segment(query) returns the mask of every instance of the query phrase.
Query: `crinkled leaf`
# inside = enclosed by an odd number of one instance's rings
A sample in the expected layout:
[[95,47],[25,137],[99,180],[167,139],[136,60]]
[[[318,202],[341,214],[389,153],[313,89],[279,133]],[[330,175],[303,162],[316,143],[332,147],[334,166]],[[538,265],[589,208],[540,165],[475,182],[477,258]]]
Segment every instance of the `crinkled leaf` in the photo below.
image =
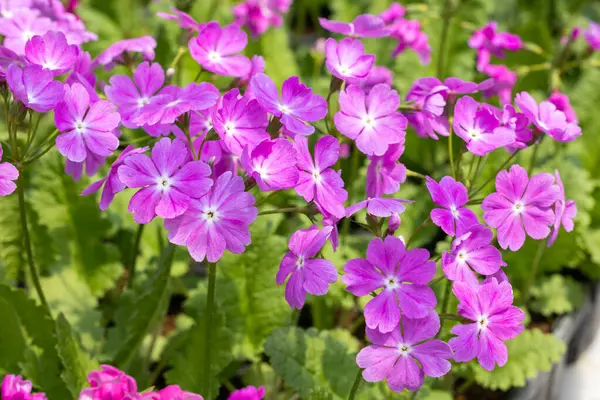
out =
[[578,308],[581,304],[584,298],[585,291],[583,286],[579,283],[570,278],[555,274],[548,278],[541,280],[531,289],[531,293],[533,300],[531,304],[531,308],[545,316],[550,316],[554,314],[564,314],[572,311]]

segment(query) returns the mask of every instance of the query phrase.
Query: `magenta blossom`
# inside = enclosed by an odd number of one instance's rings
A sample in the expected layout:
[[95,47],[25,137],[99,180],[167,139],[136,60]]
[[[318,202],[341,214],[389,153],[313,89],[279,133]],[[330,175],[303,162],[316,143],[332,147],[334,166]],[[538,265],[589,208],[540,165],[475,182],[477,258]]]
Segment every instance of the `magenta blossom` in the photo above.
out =
[[17,54],[3,46],[0,46],[0,82],[5,82],[7,78],[6,77],[9,66],[13,65],[17,66],[21,66],[22,62],[21,58]]
[[291,308],[301,309],[305,303],[306,293],[318,296],[325,295],[328,291],[328,286],[337,280],[337,270],[332,262],[321,258],[314,258],[324,245],[332,230],[331,226],[320,229],[315,225],[309,228],[296,231],[291,237],[289,243],[289,251],[282,259],[276,278],[277,285],[283,284],[289,275],[284,296]]
[[404,204],[412,202],[412,201],[393,198],[367,198],[367,199],[351,206],[346,209],[346,217],[349,217],[361,210],[366,208],[368,214],[377,217],[387,218],[393,215],[397,216],[405,211],[405,207]]
[[266,74],[258,73],[251,80],[250,86],[257,100],[264,109],[275,117],[280,118],[281,122],[286,129],[292,133],[306,136],[312,134],[315,130],[313,126],[307,124],[307,122],[314,122],[320,120],[326,116],[327,112],[327,103],[323,97],[312,93],[312,89],[299,82],[299,78],[295,76],[287,79],[283,82],[281,91],[282,96],[280,101],[279,98],[277,88],[271,79]]
[[291,143],[285,139],[280,139],[270,140],[268,139],[261,142],[252,150],[246,147],[241,157],[241,163],[244,168],[250,177],[254,178],[260,190],[265,191],[288,189],[296,187],[299,177],[299,173],[296,167],[297,160],[296,151]]
[[403,318],[400,324],[388,334],[367,327],[367,336],[372,344],[362,349],[357,355],[356,361],[359,367],[364,369],[362,375],[366,382],[377,382],[385,379],[389,388],[395,392],[401,392],[405,389],[414,391],[423,385],[425,375],[438,378],[449,372],[451,368],[450,360],[453,354],[449,345],[442,341],[434,338],[440,327],[440,320],[435,311],[429,310],[423,318],[415,319]]
[[483,215],[484,220],[490,227],[498,229],[497,235],[500,246],[504,249],[515,251],[521,248],[525,240],[525,233],[534,239],[538,240],[546,238],[550,233],[550,226],[555,222],[555,215],[551,208],[559,196],[560,189],[554,182],[554,178],[551,174],[545,173],[538,174],[529,179],[527,172],[524,168],[518,165],[513,165],[509,171],[502,170],[496,177],[496,192],[487,196],[482,203]]
[[293,0],[247,0],[235,6],[232,11],[238,25],[243,25],[247,26],[254,39],[257,38],[268,30],[270,26],[279,27],[283,24],[283,18],[282,14],[287,13]]
[[370,71],[375,61],[375,56],[365,54],[364,46],[361,41],[357,39],[347,38],[342,39],[339,44],[332,38],[328,38],[325,45],[326,61],[326,65],[329,71],[336,77],[342,80],[351,80],[366,77]]
[[393,75],[392,71],[385,67],[381,66],[374,66],[367,75],[363,78],[352,79],[348,80],[348,84],[355,85],[359,86],[367,95],[370,92],[372,88],[379,84],[386,84],[392,87],[393,81]]
[[513,294],[511,285],[507,282],[499,283],[493,278],[476,287],[463,282],[456,282],[453,286],[453,292],[459,301],[458,314],[474,323],[455,325],[452,329],[452,333],[458,336],[450,339],[449,343],[455,354],[454,359],[458,362],[467,362],[477,357],[478,361],[483,368],[489,371],[493,370],[495,365],[504,366],[508,359],[507,349],[504,341],[512,339],[519,335],[524,329],[523,323],[525,316],[523,311],[513,305]]
[[448,176],[444,176],[439,183],[426,176],[426,185],[434,203],[443,208],[434,208],[431,212],[430,216],[434,224],[438,226],[447,234],[451,236],[457,236],[462,234],[471,226],[478,223],[477,217],[473,211],[465,207],[468,201],[468,193],[466,187],[461,183]]
[[253,386],[248,386],[237,390],[233,392],[229,395],[228,400],[262,400],[265,394],[265,388],[263,387],[257,388]]
[[156,400],[203,400],[203,397],[199,395],[184,391],[177,385],[170,385],[158,391],[159,398]]
[[[19,172],[15,166],[7,162],[3,162],[5,163],[0,163],[0,196],[5,196],[10,194],[14,192],[16,188],[16,185],[13,181],[17,180],[19,176]],[[1,144],[0,147],[0,161],[2,158],[3,152]]]
[[70,176],[72,176],[75,181],[79,181],[83,175],[84,169],[87,176],[92,176],[96,174],[101,167],[105,165],[106,157],[100,156],[92,152],[86,150],[87,154],[84,161],[80,162],[74,162],[67,159],[65,161],[65,172]]
[[250,60],[246,57],[240,54],[247,45],[247,34],[237,25],[229,25],[222,28],[218,22],[213,21],[208,23],[199,36],[191,39],[189,43],[190,55],[205,69],[216,74],[227,76],[240,77],[247,75],[251,68]]
[[94,65],[101,65],[110,68],[115,63],[124,63],[124,55],[131,57],[131,53],[141,53],[144,61],[152,61],[155,56],[154,50],[157,45],[156,40],[151,36],[144,36],[142,37],[122,40],[114,43],[105,50],[94,59]]
[[78,400],[121,400],[126,399],[130,396],[136,399],[137,393],[137,385],[134,379],[130,376],[121,371],[116,368],[109,365],[101,365],[101,371],[93,371],[88,374],[88,381],[91,387],[82,390]]
[[492,231],[483,225],[474,225],[467,229],[466,233],[456,237],[452,243],[452,247],[450,251],[445,251],[442,256],[442,267],[445,274],[450,280],[465,282],[476,286],[478,282],[477,276],[473,271],[486,276],[495,274],[500,268],[506,265],[499,250],[491,244],[493,237]]
[[504,50],[516,51],[524,46],[519,36],[504,32],[497,32],[497,22],[491,21],[481,29],[474,32],[468,43],[470,47],[477,50],[478,54],[477,68],[482,71],[489,65],[491,55],[504,59]]
[[406,179],[406,167],[402,164],[397,162],[404,151],[404,139],[400,143],[394,144],[389,146],[387,151],[381,156],[369,156],[370,163],[367,169],[366,182],[366,194],[370,197],[380,197],[385,194],[395,194],[400,188],[400,184],[404,183]]
[[342,282],[347,285],[346,290],[357,296],[365,296],[381,288],[381,292],[366,304],[364,312],[367,328],[376,329],[383,333],[390,332],[396,328],[401,319],[424,318],[429,314],[429,310],[436,306],[437,301],[434,292],[427,284],[435,274],[435,262],[429,260],[429,251],[420,248],[407,250],[402,240],[393,236],[387,236],[384,241],[380,238],[376,238],[370,241],[365,259],[360,258],[350,260],[345,264]]
[[2,400],[46,400],[46,397],[44,393],[31,394],[32,388],[32,382],[27,380],[23,380],[21,376],[9,374],[7,374],[2,381]]
[[8,67],[7,74],[7,83],[15,98],[20,101],[28,108],[41,113],[47,112],[55,108],[58,103],[62,101],[64,94],[63,83],[53,80],[53,74],[48,70],[44,70],[41,66],[33,65],[21,69],[17,64],[13,64]]
[[172,14],[163,12],[157,12],[156,15],[161,18],[169,20],[177,21],[180,27],[189,31],[192,32],[198,33],[203,30],[206,24],[197,22],[192,16],[173,7],[171,9]]
[[551,95],[548,99],[548,101],[555,105],[558,110],[562,111],[565,115],[567,123],[577,123],[578,121],[575,111],[570,103],[569,96],[556,90],[554,90]]
[[416,131],[419,136],[431,138],[437,140],[439,135],[445,136],[449,136],[449,130],[448,119],[443,113],[449,88],[435,77],[425,77],[415,81],[406,95],[405,99],[413,104],[415,111],[408,112],[404,114],[411,125]]
[[513,106],[509,104],[505,104],[501,110],[488,105],[486,107],[492,111],[497,119],[500,126],[494,130],[498,132],[505,130],[507,135],[513,135],[515,140],[505,148],[511,152],[519,149],[526,148],[529,142],[532,141],[533,137],[532,131],[528,127],[530,123],[529,120],[525,114],[517,112]]
[[217,178],[211,191],[199,199],[192,201],[185,213],[179,217],[165,220],[165,227],[169,231],[169,242],[186,246],[193,259],[200,262],[205,259],[209,262],[217,262],[221,257],[226,249],[235,254],[241,254],[251,242],[249,229],[249,225],[256,219],[258,212],[254,205],[255,199],[251,194],[244,191],[244,183],[241,177],[235,176],[230,172],[225,172]]
[[585,29],[583,33],[583,37],[591,49],[595,51],[600,51],[600,24],[595,23],[590,21],[589,24],[588,29]]
[[353,22],[349,23],[334,21],[329,20],[325,18],[319,18],[320,25],[326,30],[335,33],[357,38],[359,37],[368,38],[379,38],[389,36],[390,32],[386,29],[384,21],[381,17],[369,14],[363,14],[356,17]]
[[25,50],[25,54],[26,58],[30,63],[41,66],[42,68],[50,70],[56,76],[61,75],[69,71],[74,67],[79,55],[79,48],[75,45],[68,45],[66,38],[62,32],[57,32],[51,31],[41,36],[35,36],[26,43]]
[[314,154],[315,152],[314,162],[308,148],[308,143],[307,138],[297,135],[294,144],[298,158],[299,180],[295,190],[301,196],[308,202],[313,201],[323,210],[327,213],[342,219],[345,215],[345,210],[343,204],[348,199],[348,193],[343,189],[344,183],[341,177],[341,172],[336,172],[330,167],[334,165],[338,159],[339,155],[339,143],[333,136],[324,136],[320,138],[315,146]]
[[403,18],[406,14],[406,10],[400,3],[394,2],[385,10],[379,14],[379,17],[382,18],[385,24],[391,24]]
[[512,101],[512,90],[516,82],[518,76],[515,72],[509,69],[504,65],[490,65],[492,64],[486,66],[483,72],[489,76],[494,82],[493,86],[483,92],[484,97],[489,97],[497,95],[501,104],[510,104]]
[[123,165],[118,168],[118,179],[129,188],[141,188],[131,199],[128,210],[134,214],[134,220],[141,224],[149,223],[157,215],[162,218],[172,218],[182,215],[190,206],[192,199],[199,198],[207,193],[212,185],[212,180],[208,178],[211,174],[210,167],[201,161],[189,161],[189,153],[184,143],[176,139],[163,138],[154,145],[151,158],[143,154],[130,155],[123,160]]
[[241,156],[243,151],[244,147],[248,146],[252,149],[261,141],[270,138],[266,130],[268,123],[268,117],[266,112],[260,105],[256,99],[252,100],[248,100],[245,96],[241,97],[238,89],[232,89],[223,96],[221,108],[216,111],[213,116],[214,128],[225,145],[230,152],[237,156]]
[[397,112],[400,102],[397,92],[385,84],[378,84],[366,95],[359,87],[352,85],[339,93],[340,111],[335,115],[334,120],[337,129],[347,137],[354,140],[359,150],[369,156],[382,156],[388,149],[390,145],[399,143],[404,141],[405,131],[407,124],[406,118],[401,113]]
[[417,20],[413,20],[399,19],[392,24],[389,28],[391,31],[391,36],[399,42],[392,53],[393,58],[407,49],[412,49],[419,57],[422,64],[428,64],[431,60],[431,47],[430,47],[427,34],[421,30],[421,23]]
[[0,35],[5,37],[2,45],[20,55],[25,54],[25,46],[28,40],[37,35],[43,35],[49,31],[57,28],[54,22],[48,18],[39,15],[39,13],[26,6],[13,12],[11,17],[0,18]]
[[555,218],[552,232],[548,241],[548,247],[550,247],[555,241],[558,235],[561,225],[567,232],[571,232],[574,228],[573,220],[577,214],[577,208],[574,200],[566,200],[564,188],[562,181],[559,174],[558,170],[555,170],[555,176],[557,185],[559,189],[558,197],[554,205]]
[[515,142],[516,137],[514,130],[501,128],[498,121],[490,109],[486,108],[469,96],[464,96],[457,101],[454,110],[454,116],[453,125],[456,135],[466,142],[468,151],[477,156],[483,156],[498,148],[509,145]]

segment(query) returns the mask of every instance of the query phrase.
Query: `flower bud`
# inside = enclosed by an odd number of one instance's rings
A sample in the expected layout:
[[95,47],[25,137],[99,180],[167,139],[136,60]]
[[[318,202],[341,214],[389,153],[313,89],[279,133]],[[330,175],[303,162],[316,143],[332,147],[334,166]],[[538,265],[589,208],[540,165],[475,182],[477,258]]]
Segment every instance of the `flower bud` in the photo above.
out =
[[393,235],[400,225],[401,221],[401,219],[398,213],[394,213],[389,217],[388,222],[388,226],[387,231],[389,235]]

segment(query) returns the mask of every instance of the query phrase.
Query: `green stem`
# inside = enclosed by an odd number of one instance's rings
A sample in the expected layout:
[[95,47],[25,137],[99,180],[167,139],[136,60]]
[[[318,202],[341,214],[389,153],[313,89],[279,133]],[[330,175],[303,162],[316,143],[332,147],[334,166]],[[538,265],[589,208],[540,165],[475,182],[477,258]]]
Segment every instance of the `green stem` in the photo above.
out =
[[357,374],[350,392],[348,398],[348,400],[354,400],[359,388],[360,384],[362,380],[362,371],[359,367]]
[[423,179],[425,179],[425,177],[424,175],[414,171],[407,169],[406,172],[406,176],[409,177],[413,177]]
[[[355,146],[352,150],[351,167],[351,171],[350,179],[348,182],[348,187],[349,203],[352,204],[354,199],[353,193],[354,183],[358,176],[359,161],[360,157],[360,151]],[[342,227],[342,242],[345,243],[349,232],[350,224],[350,218],[345,218]]]
[[215,310],[216,275],[216,263],[208,263],[208,286],[206,302],[206,316],[204,320],[205,326],[204,358],[204,376],[206,380],[206,398],[212,398],[212,387],[211,389],[212,379],[210,371],[211,363],[211,352],[213,344],[212,341],[212,321]]
[[443,79],[445,70],[445,57],[447,41],[448,40],[450,23],[452,18],[451,0],[445,0],[444,3],[441,16],[443,21],[438,52],[438,61],[436,69],[436,77],[439,79]]
[[204,70],[201,66],[200,69],[197,74],[193,80],[193,82],[198,82],[201,76],[204,71]]
[[530,295],[530,291],[536,276],[539,265],[546,246],[547,241],[542,239],[539,243],[532,265],[530,275],[528,280],[523,290],[523,302],[525,302],[529,299]]
[[[452,281],[448,280],[445,288],[442,303],[440,314],[441,315],[443,315],[447,313],[447,309],[449,304],[450,295],[452,287]],[[440,329],[434,338],[438,338],[442,331],[441,327]]]
[[519,149],[509,156],[507,160],[496,170],[494,174],[492,174],[490,178],[487,180],[473,192],[469,193],[469,197],[472,197],[479,193],[483,188],[493,180],[495,179],[497,174],[506,167],[511,160],[519,153],[520,149]]
[[456,179],[456,171],[454,163],[453,144],[453,132],[452,127],[450,124],[448,140],[448,144],[449,160],[451,165],[452,173],[453,178]]
[[288,208],[283,208],[272,210],[263,211],[258,213],[259,217],[261,215],[267,215],[281,213],[305,213],[308,209],[304,207],[286,207]]
[[528,170],[528,175],[531,176],[531,174],[535,166],[537,159],[539,148],[541,144],[541,138],[540,140],[536,145],[535,143],[534,148],[532,156],[530,160],[530,162]]
[[175,57],[169,66],[169,68],[176,68],[183,55],[187,53],[188,49],[184,47],[179,47],[178,51]]
[[415,237],[418,232],[422,229],[429,223],[430,217],[428,216],[415,230],[406,242],[406,246],[404,247],[408,248],[410,244]]
[[142,236],[145,224],[139,224],[134,241],[132,251],[132,257],[129,265],[128,272],[128,277],[126,285],[128,287],[132,287],[135,274],[136,270],[136,265]]

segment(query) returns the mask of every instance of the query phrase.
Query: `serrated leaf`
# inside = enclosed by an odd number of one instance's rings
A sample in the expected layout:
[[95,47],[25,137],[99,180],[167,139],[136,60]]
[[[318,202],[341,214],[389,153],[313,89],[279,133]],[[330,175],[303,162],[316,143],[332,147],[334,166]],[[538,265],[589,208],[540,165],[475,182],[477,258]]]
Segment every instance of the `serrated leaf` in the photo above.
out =
[[528,379],[534,377],[541,371],[549,371],[553,363],[560,360],[566,349],[565,344],[557,338],[550,334],[546,334],[537,329],[525,330],[521,335],[506,343],[508,350],[508,363],[503,367],[497,368],[491,372],[485,370],[474,361],[472,365],[475,381],[486,389],[505,391],[513,387],[524,387]]
[[564,314],[572,311],[578,308],[583,301],[585,292],[582,285],[572,279],[556,274],[555,274],[548,278],[541,280],[531,289],[531,293],[533,300],[531,303],[531,308],[536,311],[545,316],[550,316],[554,314]]
[[329,392],[330,391],[326,388],[319,388],[311,391],[309,395],[308,400],[333,400],[333,394]]

